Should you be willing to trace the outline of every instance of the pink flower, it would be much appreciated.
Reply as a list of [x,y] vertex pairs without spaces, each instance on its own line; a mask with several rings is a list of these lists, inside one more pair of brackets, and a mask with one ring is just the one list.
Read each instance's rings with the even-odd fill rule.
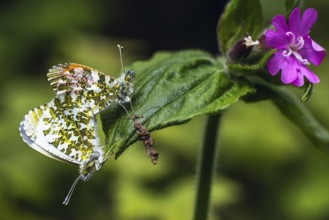
[[304,78],[305,76],[310,83],[319,83],[320,81],[317,75],[307,68],[311,63],[317,66],[321,64],[326,54],[326,50],[316,43],[309,35],[311,28],[317,19],[317,10],[310,8],[305,11],[301,20],[300,15],[300,8],[295,8],[292,12],[289,18],[288,25],[283,15],[278,15],[273,18],[272,23],[276,30],[267,30],[265,37],[267,46],[268,46],[277,50],[274,55],[269,61],[267,65],[270,74],[273,76],[277,74],[281,69],[281,81],[285,84],[292,84],[296,86],[300,86],[304,85]]

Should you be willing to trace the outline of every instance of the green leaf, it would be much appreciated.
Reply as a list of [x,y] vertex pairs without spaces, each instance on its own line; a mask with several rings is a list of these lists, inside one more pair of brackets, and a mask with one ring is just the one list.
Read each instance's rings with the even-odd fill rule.
[[253,39],[257,39],[263,30],[263,19],[262,8],[259,0],[231,0],[227,5],[225,10],[219,21],[217,30],[218,38],[220,49],[223,54],[227,54],[234,44],[243,39],[246,35],[250,35]]
[[291,92],[287,88],[283,86],[277,86],[266,83],[265,82],[257,81],[255,85],[257,89],[257,93],[248,97],[247,96],[247,101],[257,101],[267,99],[271,99],[281,112],[285,116],[292,122],[297,125],[308,138],[317,146],[324,150],[329,152],[329,132],[315,119],[311,113],[301,101]]
[[[135,90],[132,97],[132,105],[138,115],[145,116],[139,120],[149,131],[153,131],[170,126],[184,123],[196,116],[210,114],[217,114],[237,101],[241,97],[254,90],[249,84],[243,81],[239,82],[230,80],[224,72],[224,68],[221,61],[215,58],[209,54],[201,51],[190,50],[176,53],[163,52],[156,54],[151,60],[143,62],[137,62],[132,65],[132,69],[136,72],[135,86]],[[122,107],[118,105],[113,105],[101,113],[101,117],[103,125],[103,129],[106,135],[106,154],[115,153],[117,157],[130,145],[137,140],[132,120],[127,115]],[[125,108],[130,109],[129,104]],[[128,114],[132,115],[131,110]]]
[[303,3],[303,0],[285,0],[286,14],[288,16],[289,16],[293,9],[297,7],[301,7]]

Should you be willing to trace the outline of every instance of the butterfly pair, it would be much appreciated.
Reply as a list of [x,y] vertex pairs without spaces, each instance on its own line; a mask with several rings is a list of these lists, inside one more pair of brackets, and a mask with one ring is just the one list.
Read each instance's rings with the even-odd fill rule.
[[105,109],[112,103],[117,103],[122,104],[130,101],[129,95],[133,92],[134,88],[132,84],[134,77],[134,72],[130,70],[125,72],[117,79],[114,78],[92,68],[83,65],[71,63],[56,65],[48,71],[48,79],[56,95],[50,102],[34,109],[27,113],[20,125],[20,133],[23,139],[30,147],[51,158],[62,161],[73,163],[79,165],[79,169],[80,175],[75,181],[63,203],[67,205],[72,194],[75,186],[79,180],[87,181],[92,175],[95,170],[99,170],[105,161],[103,148],[100,143],[97,131],[96,114]]

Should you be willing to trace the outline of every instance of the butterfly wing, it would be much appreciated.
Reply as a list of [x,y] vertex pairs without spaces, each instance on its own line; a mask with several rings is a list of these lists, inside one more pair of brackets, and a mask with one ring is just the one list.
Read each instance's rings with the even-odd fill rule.
[[21,135],[23,139],[29,146],[43,154],[54,159],[65,161],[77,164],[81,164],[85,161],[89,159],[90,155],[93,151],[94,146],[96,146],[97,142],[95,131],[95,120],[88,106],[84,111],[78,111],[74,108],[70,109],[66,106],[62,106],[62,100],[65,100],[65,97],[61,98],[56,98],[52,100],[47,104],[34,109],[28,112],[20,126]]
[[73,95],[80,96],[85,98],[85,103],[93,108],[93,113],[96,114],[102,110],[108,107],[111,102],[117,101],[118,96],[120,93],[120,83],[118,80],[92,68],[79,64],[69,63],[64,64],[59,64],[52,67],[49,71],[47,75],[50,83],[57,96],[70,93],[72,97]]
[[[71,63],[55,65],[47,74],[48,79],[57,96],[47,104],[34,109],[27,114],[20,126],[21,135],[24,141],[30,146],[41,153],[52,158],[73,163],[80,164],[88,163],[92,153],[96,151],[101,154],[96,127],[95,115],[109,106],[111,102],[123,103],[127,102],[131,99],[127,96],[132,93],[133,87],[131,83],[134,77],[134,71],[127,71],[118,79],[108,76],[101,72],[83,65]],[[100,158],[102,161],[102,154]]]
[[74,94],[63,94],[55,98],[54,101],[57,108],[56,109],[55,114],[59,114],[59,121],[61,121],[62,125],[66,127],[66,134],[62,137],[67,140],[74,140],[73,144],[69,146],[69,149],[74,152],[79,152],[78,159],[79,157],[79,161],[83,161],[87,160],[90,155],[95,147],[99,147],[99,140],[97,132],[97,125],[94,110],[94,105],[90,105],[90,102],[88,102],[86,97]]
[[47,105],[43,105],[34,109],[29,111],[25,116],[23,120],[20,125],[20,133],[22,138],[30,147],[47,156],[54,159],[62,161],[66,161],[74,163],[79,164],[79,161],[73,159],[57,149],[57,148],[48,141],[44,132],[45,128],[46,129],[52,126],[48,123],[45,123],[52,117],[49,113],[49,108],[51,107],[48,103]]

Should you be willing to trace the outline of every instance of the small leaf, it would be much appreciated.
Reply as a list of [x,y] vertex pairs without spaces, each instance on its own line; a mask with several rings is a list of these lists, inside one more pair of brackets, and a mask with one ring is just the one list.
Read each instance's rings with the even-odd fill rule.
[[[132,69],[136,72],[135,89],[132,98],[133,107],[138,115],[143,115],[140,121],[149,131],[153,131],[170,126],[184,123],[196,116],[208,114],[217,114],[237,101],[241,97],[254,90],[252,87],[244,81],[238,82],[231,81],[224,72],[224,68],[221,62],[213,57],[209,54],[201,51],[189,51],[170,53],[157,53],[151,60],[143,62],[137,62],[132,65]],[[113,151],[117,157],[130,145],[137,140],[133,124],[121,106],[117,105],[113,105],[109,108],[101,113],[101,117],[103,125],[103,129],[106,135],[107,146],[106,153],[109,154]]]
[[311,97],[313,89],[313,84],[311,83],[306,83],[308,84],[304,93],[302,97],[301,96],[301,101],[304,102],[308,101]]
[[282,86],[276,86],[264,82],[258,81],[255,84],[257,89],[257,93],[246,98],[247,101],[257,101],[267,99],[271,99],[281,112],[285,116],[292,122],[297,125],[308,138],[315,143],[315,145],[329,152],[329,132],[315,119],[311,113],[301,101],[295,97],[295,95],[289,91],[286,87]]
[[261,72],[267,72],[265,69],[269,59],[272,57],[275,52],[275,50],[271,50],[260,54],[258,59],[252,61],[256,64],[249,64],[231,63],[227,64],[227,67],[229,74],[236,76],[242,76],[246,77],[251,76],[262,76],[264,75],[258,73]]
[[227,54],[232,46],[240,40],[249,35],[254,39],[257,39],[263,30],[263,19],[262,8],[259,0],[231,0],[226,7],[224,12],[219,21],[217,30],[218,38],[220,49],[223,54]]

